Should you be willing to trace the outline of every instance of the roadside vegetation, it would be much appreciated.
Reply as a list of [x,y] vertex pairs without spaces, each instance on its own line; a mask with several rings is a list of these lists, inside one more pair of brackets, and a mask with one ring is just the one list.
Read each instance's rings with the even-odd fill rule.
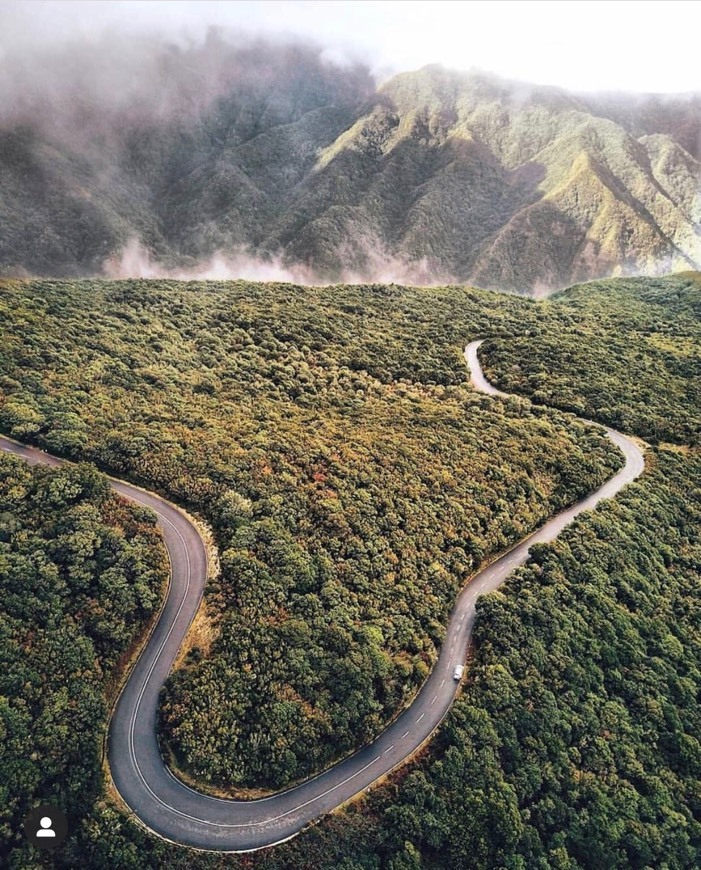
[[600,281],[573,287],[540,304],[537,318],[518,337],[485,341],[480,355],[487,375],[505,391],[529,396],[533,401],[568,410],[600,421],[654,443],[698,444],[701,437],[701,273],[684,273],[668,279],[641,278]]
[[[150,484],[209,518],[222,554],[222,575],[208,593],[219,633],[207,656],[195,650],[164,693],[162,737],[188,771],[204,780],[268,786],[290,780],[345,750],[333,737],[361,739],[360,718],[379,727],[435,656],[447,607],[463,577],[483,558],[610,473],[617,461],[597,433],[537,404],[476,396],[466,387],[462,348],[471,338],[494,336],[484,347],[485,370],[505,389],[525,392],[541,403],[530,376],[555,377],[562,388],[551,400],[654,441],[646,474],[616,498],[577,520],[554,544],[535,548],[534,558],[500,591],[481,598],[468,685],[422,757],[361,800],[279,848],[247,857],[195,855],[151,838],[109,804],[98,801],[55,866],[296,868],[559,868],[697,868],[701,862],[701,720],[701,622],[698,595],[701,554],[701,464],[698,451],[698,289],[693,275],[666,279],[599,282],[568,291],[545,304],[458,288],[423,290],[387,287],[300,289],[282,285],[185,285],[144,282],[3,285],[2,429]],[[597,408],[592,382],[607,387],[607,415]],[[646,362],[665,335],[664,369]],[[266,746],[266,735],[281,735],[283,745]],[[346,697],[332,694],[342,678]],[[264,781],[260,759],[274,775]],[[61,429],[59,414],[74,414]],[[590,340],[600,352],[582,352]]]
[[487,330],[513,328],[530,303],[510,298],[497,318],[489,308],[501,298],[486,293],[373,287],[312,290],[279,285],[136,282],[8,283],[3,290],[3,389],[0,424],[10,434],[64,455],[90,459],[105,469],[155,488],[207,517],[215,530],[223,571],[208,592],[210,612],[220,615],[208,656],[196,647],[165,689],[161,710],[162,739],[186,773],[218,785],[280,787],[320,769],[373,737],[414,694],[436,657],[447,613],[462,582],[485,558],[508,545],[606,478],[621,460],[600,433],[563,416],[519,401],[496,403],[469,390],[461,350],[465,341]]
[[71,828],[91,812],[103,794],[102,744],[109,703],[114,695],[117,664],[161,602],[168,571],[166,554],[151,511],[130,505],[113,494],[107,479],[88,464],[60,469],[28,466],[23,460],[0,452],[0,766],[0,803],[3,809],[0,831],[0,862],[5,866],[26,866],[31,857],[20,828],[29,809],[39,803],[55,803],[65,811]]

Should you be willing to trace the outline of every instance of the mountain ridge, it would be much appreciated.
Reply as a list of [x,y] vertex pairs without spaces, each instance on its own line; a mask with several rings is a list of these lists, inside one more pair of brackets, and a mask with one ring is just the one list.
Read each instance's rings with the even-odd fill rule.
[[[541,293],[602,276],[698,268],[701,258],[701,95],[674,97],[573,94],[558,88],[512,82],[481,72],[458,73],[434,65],[399,74],[376,87],[365,67],[329,64],[318,47],[251,42],[234,45],[215,33],[201,46],[135,45],[125,63],[119,59],[120,42],[103,47],[112,78],[97,75],[102,53],[84,53],[70,62],[56,54],[45,64],[53,82],[44,94],[28,60],[12,80],[10,56],[0,63],[0,81],[15,90],[0,118],[0,273],[61,276],[191,274],[220,277],[250,274],[250,268],[268,268],[260,277],[284,277],[306,283],[390,280],[406,283],[474,283],[493,289]],[[152,80],[132,81],[128,67],[146,56]]]

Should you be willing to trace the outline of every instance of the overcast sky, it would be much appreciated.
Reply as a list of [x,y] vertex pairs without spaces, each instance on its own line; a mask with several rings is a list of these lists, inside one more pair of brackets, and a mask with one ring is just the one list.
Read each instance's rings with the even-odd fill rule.
[[255,33],[305,36],[327,47],[331,57],[364,59],[382,79],[393,72],[438,63],[457,69],[479,68],[511,78],[581,90],[626,90],[653,92],[701,91],[701,66],[698,49],[701,26],[701,5],[695,0],[571,0],[440,2],[341,0],[239,2],[116,0],[109,2],[73,2],[33,0],[0,0],[0,47],[49,43],[76,36],[90,36],[115,29],[165,32],[172,37],[201,36],[209,25],[218,25]]

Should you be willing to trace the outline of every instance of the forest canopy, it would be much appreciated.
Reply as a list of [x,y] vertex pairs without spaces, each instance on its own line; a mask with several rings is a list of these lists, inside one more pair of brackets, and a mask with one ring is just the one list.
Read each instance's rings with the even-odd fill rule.
[[[501,591],[480,599],[468,685],[424,754],[357,803],[278,848],[250,857],[197,856],[151,838],[109,804],[97,801],[56,866],[130,867],[404,868],[697,868],[701,858],[700,734],[701,650],[699,601],[701,482],[699,459],[699,291],[697,275],[594,282],[538,303],[464,288],[337,287],[159,282],[5,282],[1,288],[0,425],[5,432],[159,489],[210,521],[221,553],[222,573],[207,593],[208,613],[217,614],[211,645],[196,647],[168,684],[162,706],[162,739],[179,765],[202,782],[275,786],[321,766],[381,725],[420,682],[440,643],[445,613],[461,581],[485,558],[606,477],[621,461],[597,430],[573,422],[572,410],[653,441],[645,475],[612,501],[581,517],[553,545],[539,546]],[[487,372],[501,387],[534,399],[490,399],[470,391],[461,352],[467,340],[482,337]],[[210,699],[227,697],[227,713],[220,713]],[[269,733],[283,734],[283,745],[265,744]],[[333,695],[340,678],[346,695]]]
[[632,279],[596,282],[573,287],[540,304],[537,323],[516,337],[486,342],[482,352],[485,371],[505,391],[527,395],[536,402],[557,407],[598,420],[656,443],[699,444],[701,433],[701,273],[688,273],[665,279]]
[[2,294],[4,332],[0,424],[9,433],[63,455],[90,459],[106,470],[156,488],[205,517],[214,529],[223,570],[207,593],[208,611],[216,617],[210,649],[195,648],[167,685],[160,712],[164,747],[187,774],[221,785],[279,787],[314,772],[373,737],[416,691],[437,655],[447,615],[459,587],[484,559],[504,548],[605,479],[621,460],[600,432],[560,414],[516,400],[496,403],[469,390],[461,347],[483,331],[514,329],[519,312],[534,310],[525,301],[505,298],[503,324],[491,326],[493,294],[461,289],[431,291],[378,286],[317,289],[244,283],[86,282],[7,283]]
[[90,812],[103,793],[102,747],[109,702],[115,691],[116,665],[149,617],[158,610],[167,577],[167,558],[151,511],[132,506],[112,493],[108,480],[88,464],[63,468],[30,467],[21,459],[0,452],[0,747],[0,803],[4,807],[0,834],[0,859],[13,853],[13,866],[22,866],[30,851],[20,832],[25,814],[38,803],[55,803],[65,811],[71,828]]

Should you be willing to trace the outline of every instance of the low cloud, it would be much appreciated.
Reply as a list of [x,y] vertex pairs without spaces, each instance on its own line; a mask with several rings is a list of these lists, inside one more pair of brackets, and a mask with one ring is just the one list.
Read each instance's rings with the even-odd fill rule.
[[281,256],[262,257],[244,248],[228,251],[218,251],[208,258],[189,265],[171,267],[156,260],[139,239],[132,238],[122,250],[105,261],[103,271],[106,277],[116,279],[124,278],[190,280],[246,280],[287,282],[310,286],[317,286],[332,283],[359,284],[388,283],[428,286],[459,283],[457,279],[425,258],[418,260],[405,260],[388,254],[379,245],[364,252],[364,266],[357,269],[345,268],[331,278],[304,264],[286,264]]
[[170,267],[154,259],[149,251],[137,238],[129,241],[122,251],[108,259],[103,266],[104,274],[110,278],[139,278],[143,279],[166,278],[181,280],[224,280],[245,279],[259,281],[280,281],[307,284],[314,284],[312,270],[302,266],[291,268],[283,265],[281,258],[275,257],[265,260],[255,256],[243,249],[230,252],[218,251],[209,258],[188,266]]

